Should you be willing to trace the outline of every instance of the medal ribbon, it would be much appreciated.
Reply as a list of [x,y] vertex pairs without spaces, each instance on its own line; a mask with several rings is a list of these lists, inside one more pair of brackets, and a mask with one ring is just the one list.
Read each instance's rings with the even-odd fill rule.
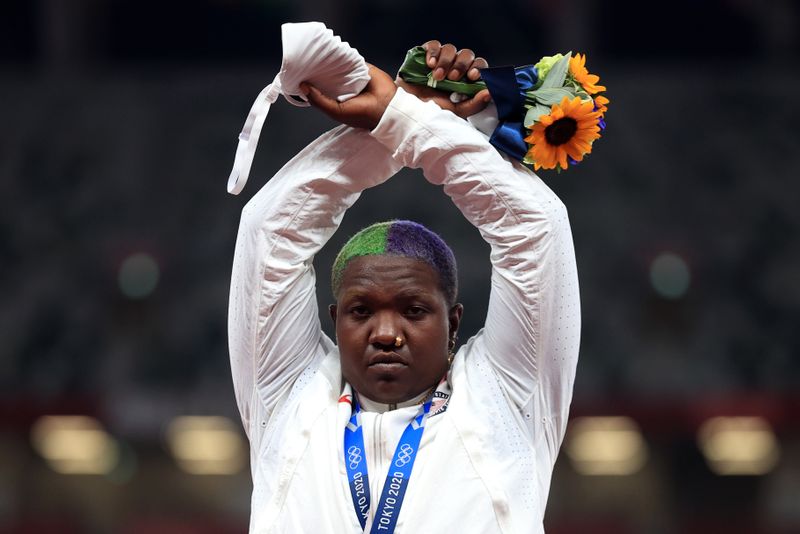
[[[431,395],[423,405],[404,431],[396,448],[389,468],[370,533],[392,534],[396,528],[397,520],[403,501],[424,429],[424,425],[432,403]],[[354,395],[354,410],[344,432],[344,458],[353,504],[363,531],[366,524],[370,506],[369,481],[360,413],[360,405]]]

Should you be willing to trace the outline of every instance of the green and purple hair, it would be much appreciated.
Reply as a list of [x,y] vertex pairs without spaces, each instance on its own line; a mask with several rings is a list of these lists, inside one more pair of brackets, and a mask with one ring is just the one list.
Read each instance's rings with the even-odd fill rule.
[[332,270],[332,288],[334,297],[338,296],[343,273],[350,260],[360,256],[383,255],[392,255],[412,258],[424,261],[436,271],[439,277],[439,283],[448,305],[454,305],[457,297],[457,271],[455,258],[451,250],[441,237],[424,226],[416,222],[404,220],[395,220],[377,223],[363,229],[349,239],[339,252],[334,262]]

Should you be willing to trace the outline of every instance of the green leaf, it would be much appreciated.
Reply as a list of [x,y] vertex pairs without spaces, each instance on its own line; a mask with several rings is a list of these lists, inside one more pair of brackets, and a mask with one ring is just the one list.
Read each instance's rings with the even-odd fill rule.
[[456,81],[448,80],[434,81],[431,76],[432,83],[434,84],[428,83],[429,86],[441,91],[448,93],[454,92],[464,94],[469,96],[473,96],[482,90],[486,88],[486,84],[481,81]]
[[549,88],[562,87],[564,83],[569,66],[569,60],[571,57],[571,52],[569,52],[556,62],[547,74],[540,88]]
[[410,83],[427,85],[427,77],[430,71],[425,62],[425,48],[418,46],[409,50],[400,69],[399,74],[406,82]]
[[575,96],[574,92],[566,88],[560,87],[544,87],[537,90],[529,92],[528,95],[533,98],[539,103],[545,105],[550,106],[554,104],[558,104],[562,101],[564,97],[571,99]]
[[526,128],[530,129],[536,121],[537,122],[542,115],[546,115],[550,113],[550,107],[545,105],[540,104],[536,104],[528,110],[525,116],[523,124]]

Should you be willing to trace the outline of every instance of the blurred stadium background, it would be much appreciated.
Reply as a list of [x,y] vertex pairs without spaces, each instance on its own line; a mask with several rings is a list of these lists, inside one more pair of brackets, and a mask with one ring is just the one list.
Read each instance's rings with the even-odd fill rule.
[[[250,484],[245,444],[234,403],[226,349],[226,308],[230,266],[239,210],[253,192],[293,154],[332,124],[318,113],[277,103],[266,124],[248,187],[239,198],[224,193],[238,134],[253,98],[279,69],[281,22],[321,20],[386,71],[397,69],[407,48],[434,37],[476,50],[493,64],[525,64],[553,51],[585,51],[590,71],[600,74],[611,101],[606,132],[587,161],[565,174],[542,173],[570,209],[582,287],[583,335],[570,430],[555,471],[545,524],[550,533],[800,533],[800,275],[800,199],[799,4],[790,0],[726,0],[659,2],[576,0],[517,0],[498,2],[219,0],[11,0],[0,13],[0,533],[230,533],[247,531]],[[333,254],[347,236],[375,219],[415,218],[444,234],[460,261],[465,340],[482,325],[488,293],[487,247],[444,197],[412,171],[363,196],[316,262],[321,306],[328,305],[327,274]]]

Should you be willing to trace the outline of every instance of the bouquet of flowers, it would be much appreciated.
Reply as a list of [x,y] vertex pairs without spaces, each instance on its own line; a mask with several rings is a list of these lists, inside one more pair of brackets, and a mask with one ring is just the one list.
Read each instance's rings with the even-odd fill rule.
[[599,77],[588,72],[585,66],[586,56],[570,53],[544,57],[534,65],[519,67],[501,67],[481,69],[481,80],[473,82],[444,80],[436,82],[425,62],[425,49],[416,46],[408,52],[399,74],[406,82],[428,86],[441,90],[472,96],[483,89],[488,88],[494,101],[497,119],[496,126],[490,136],[490,141],[495,147],[516,159],[539,169],[556,169],[560,172],[581,161],[591,152],[593,143],[605,128],[605,114],[609,100],[604,94],[606,88],[599,84]]

